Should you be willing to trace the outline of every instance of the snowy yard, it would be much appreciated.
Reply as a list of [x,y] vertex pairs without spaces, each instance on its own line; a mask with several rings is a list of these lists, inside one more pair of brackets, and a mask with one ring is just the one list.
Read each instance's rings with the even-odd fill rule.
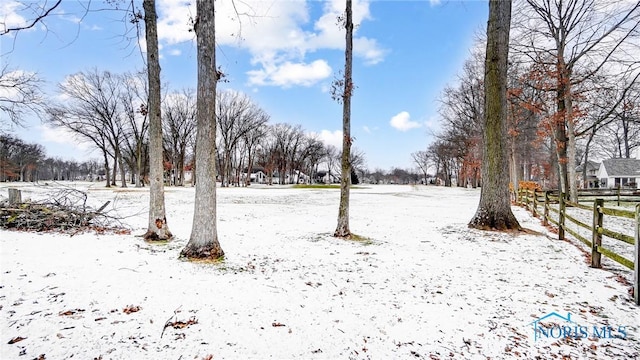
[[[338,189],[226,188],[218,191],[219,237],[227,259],[218,265],[184,262],[176,258],[190,236],[193,188],[167,188],[168,225],[177,238],[166,244],[150,244],[135,236],[146,231],[147,190],[107,190],[95,183],[89,191],[90,201],[96,207],[111,199],[120,215],[132,215],[124,220],[132,229],[132,235],[61,234],[0,231],[0,359],[67,359],[202,359],[212,355],[214,359],[370,359],[462,359],[541,358],[631,359],[640,357],[640,308],[631,303],[629,291],[632,274],[603,260],[605,269],[590,269],[584,254],[574,244],[542,235],[514,235],[469,230],[466,225],[475,212],[480,190],[417,186],[373,186],[351,190],[351,230],[371,240],[362,243],[331,238],[336,222],[339,193]],[[586,329],[585,336],[576,330],[574,336],[541,338],[536,320],[554,312],[564,317],[570,312],[573,329]],[[523,209],[513,208],[523,226],[547,234],[545,229]],[[23,198],[37,199],[50,190],[45,186],[23,186]],[[545,329],[558,329],[565,324],[553,317],[541,323]],[[6,184],[1,185],[0,194],[6,196]],[[601,337],[593,335],[594,325]],[[614,329],[608,335],[602,328]]]

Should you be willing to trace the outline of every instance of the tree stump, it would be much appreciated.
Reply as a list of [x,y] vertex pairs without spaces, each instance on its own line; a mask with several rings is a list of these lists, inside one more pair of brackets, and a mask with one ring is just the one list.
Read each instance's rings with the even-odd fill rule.
[[8,191],[9,201],[9,205],[12,205],[21,204],[22,202],[21,194],[21,190],[13,188],[9,188]]

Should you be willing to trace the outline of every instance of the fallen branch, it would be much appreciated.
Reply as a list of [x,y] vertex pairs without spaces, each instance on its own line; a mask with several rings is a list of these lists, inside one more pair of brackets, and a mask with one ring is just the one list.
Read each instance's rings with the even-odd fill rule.
[[56,231],[70,234],[72,236],[79,233],[91,230],[101,233],[109,231],[124,233],[129,232],[120,223],[119,219],[109,215],[104,211],[112,201],[108,201],[95,211],[86,204],[88,195],[82,191],[67,187],[61,187],[47,199],[37,202],[16,203],[4,202],[0,205],[0,228],[24,231]]

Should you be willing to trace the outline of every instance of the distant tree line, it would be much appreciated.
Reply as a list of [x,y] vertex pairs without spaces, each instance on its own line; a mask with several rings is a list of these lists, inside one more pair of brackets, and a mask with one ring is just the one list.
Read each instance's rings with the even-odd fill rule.
[[66,180],[89,179],[93,176],[97,177],[101,169],[100,165],[97,161],[93,160],[82,162],[70,161],[59,158],[47,157],[44,148],[38,144],[28,143],[16,137],[2,133],[0,136],[0,182],[14,181],[35,182],[41,180]]
[[[118,177],[120,186],[144,186],[149,173],[149,128],[147,102],[148,92],[145,72],[120,74],[94,69],[67,76],[58,86],[59,93],[66,101],[49,103],[45,108],[45,121],[50,125],[70,131],[78,141],[87,143],[100,152],[101,160],[82,163],[60,160],[47,160],[43,147],[36,144],[25,144],[21,140],[7,135],[2,138],[3,181],[71,180],[89,177],[104,180],[107,186],[115,186]],[[307,182],[339,180],[341,175],[340,162],[341,151],[334,146],[325,144],[317,134],[305,131],[302,126],[285,123],[271,123],[269,115],[246,94],[232,90],[218,90],[216,103],[217,143],[216,153],[218,181],[224,186],[246,186],[250,184],[251,169],[258,168],[266,174],[269,185],[275,179],[281,184],[294,182],[303,173]],[[195,170],[196,101],[194,89],[182,89],[168,92],[162,101],[163,153],[166,184],[182,186],[187,184],[186,172]],[[366,174],[364,153],[355,148],[351,155],[352,168],[362,175]],[[331,175],[322,180],[318,176],[322,171]]]

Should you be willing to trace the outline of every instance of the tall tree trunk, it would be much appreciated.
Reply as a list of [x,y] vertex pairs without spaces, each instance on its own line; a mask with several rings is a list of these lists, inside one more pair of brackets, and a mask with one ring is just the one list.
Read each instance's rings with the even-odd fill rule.
[[126,170],[124,164],[123,157],[121,152],[118,148],[117,155],[118,160],[119,164],[119,167],[121,179],[121,187],[126,189],[127,185],[126,174]]
[[[106,150],[103,150],[104,164],[105,169],[106,185],[107,188],[111,187],[110,176],[110,169],[108,159],[108,154]],[[59,175],[58,178],[59,180]]]
[[[575,133],[576,132],[573,114],[573,105],[571,84],[569,80],[566,87],[565,99],[566,107],[565,114],[566,112],[567,134],[567,175],[569,187],[569,199],[573,202],[577,203],[578,197],[577,184],[576,169],[577,145]],[[566,78],[570,80],[570,72]]]
[[507,88],[507,65],[511,11],[511,0],[489,0],[489,17],[487,29],[487,41],[485,67],[485,87],[484,120],[482,176],[483,181],[479,206],[474,216],[468,226],[480,229],[493,229],[497,230],[520,229],[520,225],[511,211],[508,184],[507,108],[506,92]]
[[513,192],[512,194],[513,198],[517,199],[518,192],[519,188],[518,167],[517,157],[516,142],[515,136],[510,140],[509,157],[509,169],[510,181],[512,185]]
[[197,38],[197,96],[196,173],[197,183],[195,197],[195,206],[191,236],[186,246],[181,252],[181,257],[193,258],[218,259],[223,257],[224,253],[218,241],[216,207],[216,119],[215,113],[216,95],[216,85],[218,78],[215,56],[215,8],[214,1],[208,0],[197,0],[197,15],[194,27]]
[[567,97],[569,84],[570,80],[567,73],[566,65],[564,59],[564,46],[558,46],[558,57],[556,66],[557,76],[557,82],[556,101],[557,105],[555,123],[554,134],[558,164],[559,188],[564,197],[567,198],[570,190],[568,175],[568,147],[567,126],[568,120]]
[[150,197],[148,230],[144,236],[145,240],[163,240],[170,239],[172,235],[168,227],[165,210],[164,189],[164,171],[162,137],[161,106],[161,95],[160,72],[157,32],[157,20],[155,0],[143,0],[143,6],[145,13],[145,23],[147,50],[147,62],[149,89],[149,101],[148,106],[149,118]]
[[138,143],[136,147],[136,177],[135,181],[136,187],[142,187],[141,177],[142,173],[142,147],[140,143]]
[[351,232],[349,226],[349,207],[351,176],[350,152],[351,146],[350,126],[351,108],[351,98],[353,89],[352,76],[353,25],[352,14],[352,0],[346,0],[345,23],[346,34],[344,87],[342,91],[343,109],[343,145],[341,163],[341,172],[340,201],[337,227],[334,233],[334,237],[343,237],[347,238],[351,236]]
[[116,155],[114,153],[113,160],[114,158],[112,173],[111,184],[112,186],[116,186],[117,173],[118,169],[118,163]]

